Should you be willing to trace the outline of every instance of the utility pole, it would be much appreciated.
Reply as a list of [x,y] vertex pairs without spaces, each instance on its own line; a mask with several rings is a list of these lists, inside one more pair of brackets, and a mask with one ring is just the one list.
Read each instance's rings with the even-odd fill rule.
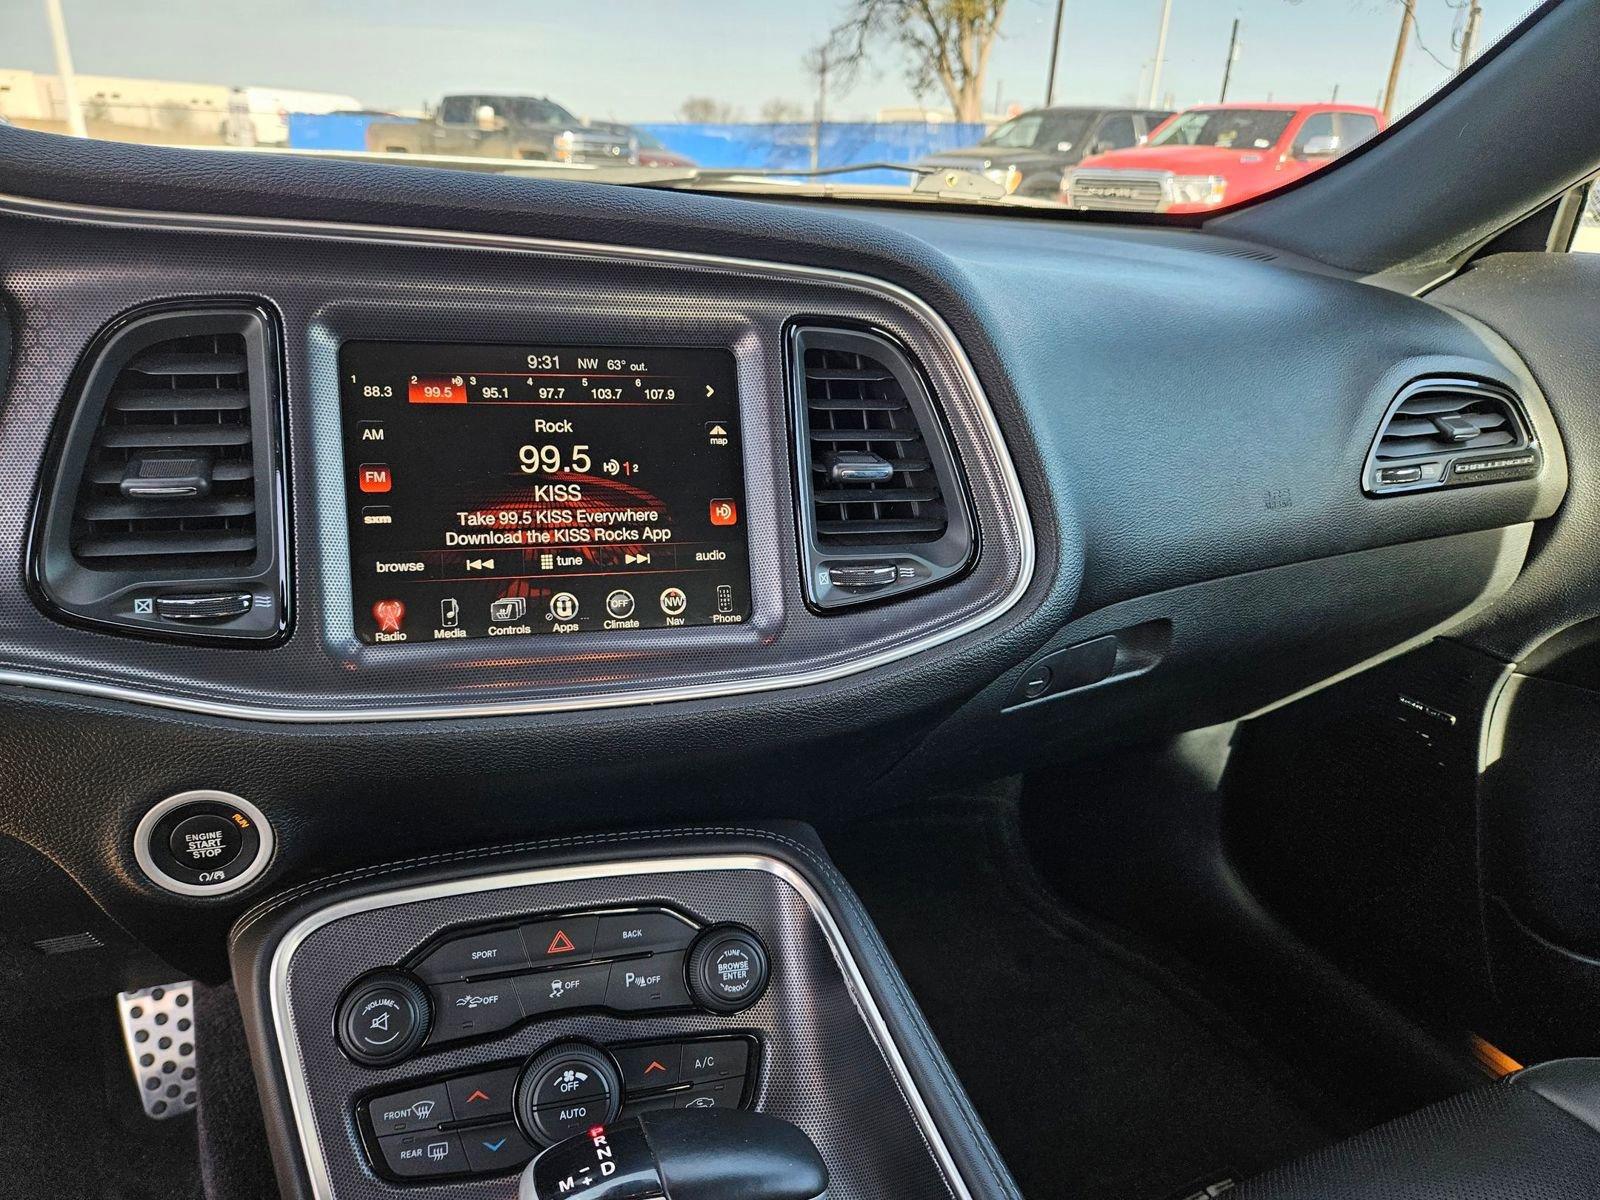
[[815,68],[818,78],[818,91],[814,114],[814,122],[811,152],[811,168],[814,172],[820,168],[820,147],[826,115],[826,92],[828,68],[828,46],[824,45],[816,51]]
[[1065,4],[1065,0],[1057,0],[1049,61],[1046,92],[1044,104],[1049,108],[1053,103],[1058,59]]
[[61,81],[68,131],[73,136],[83,138],[88,136],[78,95],[76,78],[71,56],[66,27],[59,0],[45,0],[45,7],[50,27],[58,75]]
[[1332,89],[1332,93],[1330,97],[1330,103],[1336,103],[1338,99],[1338,95],[1340,87],[1339,83],[1335,83]]
[[1164,0],[1155,57],[1150,80],[1147,108],[1156,109],[1160,81],[1168,34],[1173,0]]
[[1240,20],[1237,16],[1233,21],[1228,50],[1218,103],[1225,103],[1233,65],[1239,55],[1239,47],[1238,40],[1240,25]]
[[1386,123],[1392,118],[1402,66],[1415,21],[1415,0],[1399,0],[1403,8],[1403,16],[1392,62],[1382,100],[1381,109]]
[[1458,73],[1465,70],[1474,57],[1479,26],[1482,16],[1482,8],[1478,0],[1471,0],[1462,35]]

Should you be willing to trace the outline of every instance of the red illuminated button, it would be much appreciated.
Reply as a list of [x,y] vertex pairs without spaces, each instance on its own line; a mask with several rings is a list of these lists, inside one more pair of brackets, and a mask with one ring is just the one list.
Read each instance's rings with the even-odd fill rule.
[[738,518],[736,502],[731,499],[712,499],[710,503],[710,521],[713,526],[731,526],[736,524]]
[[405,605],[397,598],[377,601],[373,607],[372,612],[380,633],[390,634],[399,633],[405,612]]
[[390,466],[386,464],[361,464],[358,468],[358,482],[361,493],[388,493],[392,487],[392,474]]

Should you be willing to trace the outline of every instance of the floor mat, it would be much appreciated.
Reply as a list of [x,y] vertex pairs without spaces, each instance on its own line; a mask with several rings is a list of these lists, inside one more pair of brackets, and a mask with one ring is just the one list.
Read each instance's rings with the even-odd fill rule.
[[41,1012],[7,1014],[0,1026],[0,1180],[0,1197],[70,1197],[91,1200],[197,1200],[201,1195],[194,1114],[157,1122],[144,1115],[127,1060],[113,999]]
[[1002,797],[928,808],[859,824],[826,839],[839,866],[864,900],[1025,1196],[1039,1200],[1167,1200],[1224,1178],[1242,1178],[1351,1132],[1354,1122],[1205,997],[1195,979],[1153,947],[1069,911],[1035,878],[1018,839],[1013,805]]

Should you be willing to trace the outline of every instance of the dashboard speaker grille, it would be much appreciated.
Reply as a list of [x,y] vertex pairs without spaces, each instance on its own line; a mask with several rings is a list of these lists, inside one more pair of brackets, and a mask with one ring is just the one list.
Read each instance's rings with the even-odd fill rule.
[[115,378],[89,456],[74,516],[72,540],[73,555],[85,565],[159,569],[197,562],[223,569],[248,564],[258,548],[248,365],[241,333],[212,333],[163,341],[135,355]]
[[939,539],[948,527],[944,498],[924,438],[900,381],[885,364],[867,355],[846,350],[808,346],[804,353],[804,383],[817,536],[822,541],[849,545],[908,544]]

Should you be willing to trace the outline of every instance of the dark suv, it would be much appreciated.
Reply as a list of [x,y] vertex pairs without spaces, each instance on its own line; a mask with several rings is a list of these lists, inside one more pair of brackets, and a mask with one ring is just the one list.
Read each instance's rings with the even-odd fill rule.
[[980,172],[1016,195],[1052,199],[1058,192],[1062,172],[1086,156],[1135,146],[1172,113],[1167,111],[1089,107],[1049,107],[1027,111],[1001,124],[975,146],[960,148],[924,158],[917,165]]

